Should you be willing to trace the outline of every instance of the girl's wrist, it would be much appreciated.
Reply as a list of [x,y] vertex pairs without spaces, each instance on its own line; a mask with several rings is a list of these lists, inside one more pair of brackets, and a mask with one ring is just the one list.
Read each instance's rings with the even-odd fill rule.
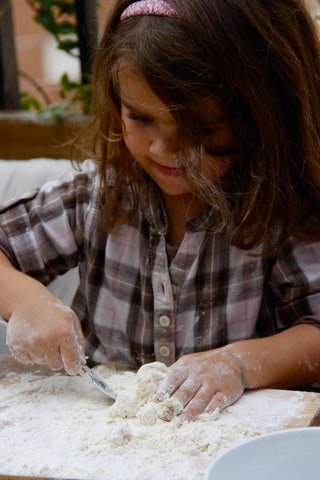
[[[225,347],[227,353],[238,367],[241,372],[243,384],[245,389],[264,388],[272,385],[272,379],[265,376],[265,370],[262,365],[265,365],[267,359],[265,358],[268,354],[262,345],[256,345],[256,339],[251,339],[249,340],[241,340],[230,344]],[[268,374],[267,376],[271,374],[271,370],[267,369]]]
[[[241,379],[243,390],[247,389],[247,384],[246,379],[244,374],[242,365],[240,357],[240,355],[232,351],[232,349],[226,348],[226,352],[227,354],[232,360],[236,365],[238,367]],[[229,347],[229,346],[230,345],[226,346]]]

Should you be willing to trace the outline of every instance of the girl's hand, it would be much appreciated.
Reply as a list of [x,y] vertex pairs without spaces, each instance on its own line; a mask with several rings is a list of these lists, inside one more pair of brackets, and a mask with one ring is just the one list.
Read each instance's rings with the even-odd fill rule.
[[46,289],[42,287],[41,294],[33,297],[26,297],[23,303],[19,302],[11,313],[7,328],[7,343],[14,357],[24,363],[31,363],[46,364],[53,370],[64,368],[66,372],[72,375],[79,373],[84,359],[84,338],[78,318],[72,310],[55,297]]
[[[245,388],[245,384],[241,370],[227,346],[219,349],[186,355],[182,357],[170,367],[168,376],[159,387],[157,394],[159,400],[163,399],[167,394],[172,395],[181,402],[184,408],[180,416],[182,422],[191,421],[197,417],[200,413],[213,413],[217,407],[221,410],[235,402],[243,393]],[[168,412],[167,420],[171,420],[173,415]]]

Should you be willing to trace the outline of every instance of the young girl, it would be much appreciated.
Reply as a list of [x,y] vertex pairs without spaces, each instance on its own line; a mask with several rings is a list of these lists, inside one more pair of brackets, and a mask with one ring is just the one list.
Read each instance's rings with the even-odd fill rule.
[[[1,207],[1,244],[0,312],[8,321],[7,339],[14,356],[23,362],[47,363],[52,369],[64,368],[70,374],[78,373],[85,354],[94,362],[111,362],[137,368],[143,363],[157,360],[171,365],[167,380],[161,386],[157,396],[173,395],[185,405],[181,419],[189,422],[198,415],[231,405],[247,388],[306,386],[320,378],[320,49],[316,27],[301,0],[118,0],[97,50],[93,79],[96,116],[82,143],[95,161],[85,162],[81,172],[59,182],[50,182],[37,192]],[[43,285],[78,264],[81,279],[71,310],[52,296]]]

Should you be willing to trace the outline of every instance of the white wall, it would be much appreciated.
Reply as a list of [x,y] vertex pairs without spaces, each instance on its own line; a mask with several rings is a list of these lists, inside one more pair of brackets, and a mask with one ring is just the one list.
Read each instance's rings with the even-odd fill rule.
[[[43,184],[47,181],[55,179],[72,169],[70,161],[66,160],[36,159],[34,160],[19,161],[7,160],[0,160],[0,202],[13,198],[29,191]],[[73,269],[55,280],[49,285],[49,290],[68,305],[70,305],[79,281],[77,269]],[[8,354],[10,352],[6,344],[6,326],[0,321],[0,354]]]

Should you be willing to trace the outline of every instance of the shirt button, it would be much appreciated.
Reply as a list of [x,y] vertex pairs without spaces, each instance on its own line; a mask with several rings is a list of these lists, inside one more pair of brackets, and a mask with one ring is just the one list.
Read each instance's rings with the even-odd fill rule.
[[170,325],[171,321],[170,317],[166,315],[161,315],[159,318],[159,322],[160,326],[164,327],[168,327]]
[[161,356],[166,357],[168,357],[170,354],[170,350],[168,346],[166,345],[161,345],[159,348],[159,352]]

